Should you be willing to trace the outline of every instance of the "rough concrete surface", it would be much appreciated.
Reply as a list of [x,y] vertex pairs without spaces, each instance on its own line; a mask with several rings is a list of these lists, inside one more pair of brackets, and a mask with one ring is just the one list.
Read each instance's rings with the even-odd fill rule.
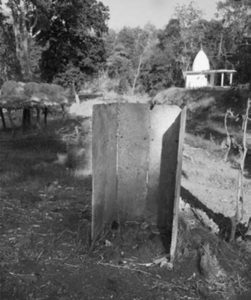
[[[160,106],[156,105],[153,110],[150,111],[150,138],[149,161],[148,191],[147,200],[147,209],[150,214],[157,216],[157,211],[156,200],[158,197],[159,186],[160,172],[160,166],[162,151],[162,146],[164,145],[166,149],[163,153],[167,151],[167,155],[171,163],[176,162],[177,152],[177,148],[175,144],[174,145],[171,142],[177,140],[178,136],[178,132],[171,132],[172,140],[164,142],[163,138],[165,134],[172,125],[176,121],[178,116],[180,115],[181,109],[177,106],[164,105]],[[172,150],[173,145],[174,146],[176,147]]]
[[100,105],[93,110],[92,142],[93,173],[93,185],[92,200],[93,204],[92,217],[92,234],[100,232],[103,225],[107,223],[112,219],[116,219],[117,209],[117,179],[116,175],[117,169],[116,161],[117,151],[116,137],[117,133],[117,109],[116,105]]
[[99,231],[114,221],[121,222],[149,218],[155,223],[159,222],[163,226],[169,224],[171,229],[176,181],[177,158],[179,141],[181,108],[174,106],[156,106],[152,111],[147,104],[138,104],[126,103],[124,104],[95,105],[93,112],[93,160],[93,236],[99,235]]
[[118,189],[117,200],[119,204],[120,216],[120,221],[124,221],[133,220],[144,216],[146,193],[147,195],[147,178],[148,168],[149,146],[149,127],[150,123],[149,110],[147,105],[138,104],[118,105],[118,121],[117,148],[118,153],[117,160],[117,171]]

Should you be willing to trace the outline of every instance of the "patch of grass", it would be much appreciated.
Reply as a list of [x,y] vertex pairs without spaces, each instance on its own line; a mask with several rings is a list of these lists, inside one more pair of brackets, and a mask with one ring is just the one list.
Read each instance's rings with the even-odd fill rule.
[[223,151],[219,143],[216,142],[213,138],[212,136],[212,139],[205,139],[205,137],[204,136],[189,134],[191,133],[187,133],[185,137],[185,142],[190,146],[196,148],[200,148],[206,150],[210,153],[214,154],[217,156],[223,156]]
[[[13,137],[8,133],[0,133],[0,182],[1,188],[0,217],[0,264],[1,268],[0,279],[1,299],[41,299],[45,294],[53,300],[65,294],[60,290],[61,286],[56,280],[57,275],[47,274],[47,262],[62,266],[69,260],[80,257],[88,252],[90,229],[91,179],[80,180],[73,177],[65,166],[54,164],[57,152],[62,152],[66,150],[66,146],[56,131],[60,126],[59,122],[55,121],[44,131],[40,131],[23,133],[19,132]],[[68,121],[60,125],[67,123],[73,124]]]

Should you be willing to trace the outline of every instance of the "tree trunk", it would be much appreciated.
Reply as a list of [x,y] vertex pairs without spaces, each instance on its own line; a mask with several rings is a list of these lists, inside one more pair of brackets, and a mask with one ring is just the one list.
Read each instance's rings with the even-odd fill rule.
[[12,118],[11,111],[11,109],[7,109],[7,112],[8,116],[12,129],[14,129],[16,127],[14,122]]
[[223,31],[221,34],[219,46],[218,53],[218,58],[219,60],[222,54],[222,50],[223,38]]
[[25,108],[23,109],[23,113],[22,124],[23,130],[29,129],[31,124],[31,115],[30,108]]
[[245,163],[247,152],[247,130],[249,118],[249,113],[251,106],[251,99],[248,99],[247,104],[246,113],[243,120],[243,124],[242,129],[243,133],[242,144],[241,157],[238,174],[238,181],[237,196],[236,201],[235,214],[232,218],[232,225],[230,237],[230,242],[233,242],[235,238],[236,234],[237,225],[238,225],[243,217],[244,211],[243,205],[244,203],[244,187],[243,183]]
[[138,78],[139,77],[142,63],[143,53],[141,56],[140,54],[139,61],[137,71],[135,75],[132,89],[132,95],[134,95],[135,91],[135,89]]
[[0,108],[0,113],[2,121],[3,129],[6,130],[6,124],[3,112],[3,110],[4,109]]
[[47,125],[47,119],[48,113],[48,109],[49,108],[45,107],[43,112],[44,114],[44,124]]
[[37,123],[40,123],[40,109],[38,106],[36,109],[37,115],[36,119]]
[[75,82],[72,83],[72,88],[75,99],[76,104],[79,105],[80,104],[80,100],[75,87]]
[[30,60],[29,46],[29,42],[30,36],[26,26],[26,20],[27,8],[24,1],[22,0],[21,0],[19,4],[15,4],[12,2],[11,8],[13,19],[13,29],[15,38],[16,50],[16,55],[21,67],[22,76],[24,81],[30,81],[32,76]]
[[[16,50],[16,55],[18,60],[20,64],[22,77],[24,82],[30,81],[32,77],[29,48],[29,42],[30,36],[26,26],[26,15],[28,9],[24,0],[22,0],[17,3],[15,1],[11,1],[10,6],[12,12],[13,22],[13,29],[15,38]],[[27,111],[31,109],[27,107],[23,111],[23,125],[22,123],[24,129],[30,127],[31,123],[31,112]]]
[[61,106],[62,112],[62,119],[64,119],[66,114],[65,105],[66,104],[62,104]]

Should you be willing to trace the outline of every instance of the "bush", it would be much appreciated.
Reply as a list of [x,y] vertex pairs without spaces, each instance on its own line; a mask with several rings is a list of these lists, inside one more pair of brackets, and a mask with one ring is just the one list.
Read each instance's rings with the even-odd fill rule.
[[61,73],[60,73],[54,78],[53,83],[60,85],[66,88],[69,87],[71,87],[74,82],[76,90],[77,91],[79,91],[80,90],[82,85],[84,84],[87,79],[87,75],[84,74],[78,67],[70,66],[69,66],[65,72]]

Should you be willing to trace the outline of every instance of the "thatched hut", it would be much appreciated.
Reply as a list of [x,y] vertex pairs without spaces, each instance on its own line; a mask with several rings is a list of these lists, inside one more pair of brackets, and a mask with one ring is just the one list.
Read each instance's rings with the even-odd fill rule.
[[0,103],[0,112],[2,120],[3,127],[6,128],[3,111],[3,109],[6,109],[10,116],[10,111],[22,109],[23,111],[23,126],[29,126],[30,120],[30,108],[37,108],[38,120],[40,111],[42,109],[45,116],[45,123],[47,118],[48,108],[51,107],[58,107],[64,109],[65,105],[69,104],[69,100],[63,87],[55,84],[42,83],[30,82],[26,83],[13,81],[6,81],[3,85],[1,90]]

